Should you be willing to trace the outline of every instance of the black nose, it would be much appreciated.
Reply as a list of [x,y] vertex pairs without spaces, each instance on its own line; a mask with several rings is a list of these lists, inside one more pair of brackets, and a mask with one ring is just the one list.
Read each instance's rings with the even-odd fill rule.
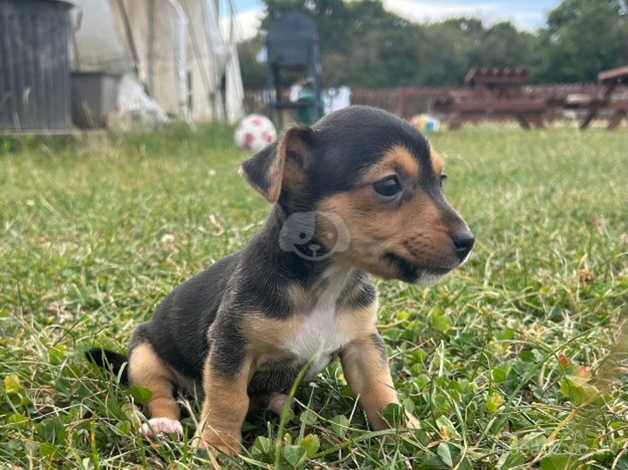
[[468,255],[471,250],[474,244],[475,239],[473,233],[467,230],[465,231],[461,231],[450,234],[451,237],[454,244],[456,253],[461,261]]

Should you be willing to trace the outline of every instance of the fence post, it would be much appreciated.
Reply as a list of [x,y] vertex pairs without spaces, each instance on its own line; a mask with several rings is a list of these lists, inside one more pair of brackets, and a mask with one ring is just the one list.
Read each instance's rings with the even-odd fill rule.
[[399,116],[403,118],[405,114],[405,104],[406,92],[406,88],[402,87],[401,86],[398,90],[398,96],[397,113]]

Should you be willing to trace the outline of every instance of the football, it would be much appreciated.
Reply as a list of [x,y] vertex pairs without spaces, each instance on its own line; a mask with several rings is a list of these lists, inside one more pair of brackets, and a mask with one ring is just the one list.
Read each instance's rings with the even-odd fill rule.
[[236,128],[234,137],[235,143],[239,148],[256,152],[261,150],[276,139],[277,135],[274,125],[267,117],[257,114],[251,114],[242,119]]

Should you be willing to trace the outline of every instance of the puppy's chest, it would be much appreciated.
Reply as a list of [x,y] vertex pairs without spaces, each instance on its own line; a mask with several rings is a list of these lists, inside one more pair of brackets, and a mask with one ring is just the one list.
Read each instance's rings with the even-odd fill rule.
[[293,356],[296,363],[305,363],[312,360],[309,376],[314,375],[327,366],[327,365],[343,347],[360,335],[367,325],[368,319],[364,318],[352,309],[342,305],[342,300],[340,296],[339,285],[331,285],[320,293],[314,305],[300,315],[301,321],[296,324],[292,334],[286,337],[282,348]]
[[375,324],[376,302],[369,306],[353,306],[353,302],[346,296],[347,276],[331,271],[318,286],[304,293],[290,318],[275,324],[276,333],[259,334],[258,339],[264,343],[265,354],[260,363],[261,368],[275,367],[279,359],[286,367],[299,369],[311,360],[311,363],[306,379],[312,377],[325,368],[341,349],[353,340],[371,333]]
[[335,306],[320,306],[320,307],[308,313],[303,321],[297,328],[293,336],[286,338],[286,342],[283,346],[298,358],[305,361],[318,354],[330,354],[336,352],[353,339],[352,331],[347,331],[345,323],[341,317],[344,313],[339,311]]
[[306,380],[314,376],[324,369],[336,355],[340,349],[353,339],[352,334],[344,328],[338,316],[343,314],[333,307],[331,308],[320,308],[310,312],[291,335],[285,339],[281,349],[290,355],[293,366],[300,367],[311,361]]

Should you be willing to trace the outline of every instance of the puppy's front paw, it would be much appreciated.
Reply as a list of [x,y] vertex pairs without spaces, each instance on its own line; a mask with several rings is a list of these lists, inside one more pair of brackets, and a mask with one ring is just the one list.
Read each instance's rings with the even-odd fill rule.
[[228,455],[236,455],[240,452],[241,441],[240,436],[234,436],[227,433],[219,433],[209,430],[205,430],[201,436],[200,447],[204,449],[216,449]]
[[408,412],[406,412],[405,427],[411,429],[420,429],[421,425],[419,419],[415,417],[415,416]]
[[142,435],[149,440],[161,437],[167,434],[176,434],[179,438],[183,438],[183,429],[181,424],[178,420],[174,420],[169,418],[162,417],[160,418],[151,418],[147,423],[143,423],[140,429]]

